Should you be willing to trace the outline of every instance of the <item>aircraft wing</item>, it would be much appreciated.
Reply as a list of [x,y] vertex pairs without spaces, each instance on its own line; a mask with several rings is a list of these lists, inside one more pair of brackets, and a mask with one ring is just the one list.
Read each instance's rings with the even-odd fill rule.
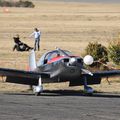
[[101,83],[101,79],[107,77],[105,78],[109,77],[120,76],[120,70],[111,70],[109,71],[103,71],[95,72],[94,71],[93,76],[90,76],[86,75],[88,80],[88,85],[89,83],[92,84],[100,84]]
[[105,78],[109,77],[120,76],[120,70],[111,70],[109,71],[101,71],[95,72],[94,71],[93,76],[87,74],[83,74],[83,76],[86,76],[88,83],[89,84],[100,84],[101,83],[101,79],[107,77]]
[[5,76],[6,78],[6,82],[16,83],[20,84],[33,85],[38,85],[38,81],[40,76],[43,78],[48,78],[51,76],[47,73],[41,73],[34,71],[28,71],[20,70],[12,69],[4,68],[0,68],[0,76]]
[[101,79],[105,77],[109,77],[120,76],[120,70],[111,70],[109,71],[102,71],[91,73],[94,75],[90,75],[85,73],[81,75],[81,77],[73,81],[70,81],[70,86],[75,86],[84,85],[84,81],[86,78],[87,82],[88,85],[99,84],[101,83]]
[[109,71],[101,71],[93,73],[93,76],[104,77],[109,77],[116,76],[120,76],[120,70],[111,70]]

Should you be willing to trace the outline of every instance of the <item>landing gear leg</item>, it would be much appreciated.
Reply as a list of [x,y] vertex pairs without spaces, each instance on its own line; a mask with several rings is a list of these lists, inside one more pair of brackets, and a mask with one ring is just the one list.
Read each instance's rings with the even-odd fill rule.
[[87,95],[92,95],[94,91],[93,88],[88,86],[87,83],[87,78],[85,76],[84,81],[84,90]]
[[38,86],[34,86],[33,90],[36,96],[38,96],[42,93],[43,89],[41,78],[41,76],[39,79]]

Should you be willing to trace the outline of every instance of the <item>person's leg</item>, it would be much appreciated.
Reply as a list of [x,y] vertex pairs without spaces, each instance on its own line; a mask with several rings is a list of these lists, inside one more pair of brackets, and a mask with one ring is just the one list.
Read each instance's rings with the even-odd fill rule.
[[23,49],[22,47],[23,51],[25,51],[27,50],[27,45],[25,44],[23,44]]
[[40,49],[40,39],[38,39],[38,52]]
[[25,51],[29,51],[30,49],[30,47],[26,44],[24,44],[25,48]]
[[38,41],[38,52],[40,49],[40,44],[39,46],[40,41]]
[[17,51],[21,51],[20,45],[18,44],[16,44],[16,49]]
[[14,51],[17,47],[18,46],[14,45],[13,50]]
[[36,51],[37,40],[35,38],[34,50]]
[[36,39],[36,50],[39,50],[39,41],[40,40]]

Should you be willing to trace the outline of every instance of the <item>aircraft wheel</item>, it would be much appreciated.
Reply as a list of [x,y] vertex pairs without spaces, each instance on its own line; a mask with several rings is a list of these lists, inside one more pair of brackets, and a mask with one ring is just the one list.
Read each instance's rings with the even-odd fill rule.
[[36,91],[35,96],[40,96],[41,94],[41,92],[37,92]]
[[84,89],[85,94],[88,96],[92,96],[94,91],[93,88],[92,88],[88,86],[87,85]]
[[43,86],[35,86],[33,90],[35,94],[35,96],[39,96],[43,91]]
[[88,93],[85,95],[89,96],[93,96],[93,93]]

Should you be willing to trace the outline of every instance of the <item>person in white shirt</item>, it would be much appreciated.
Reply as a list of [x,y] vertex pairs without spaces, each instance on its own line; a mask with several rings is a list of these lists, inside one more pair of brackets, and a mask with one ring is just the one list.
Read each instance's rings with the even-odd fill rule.
[[40,45],[40,40],[41,32],[36,28],[35,27],[34,31],[30,36],[31,38],[33,35],[35,40],[34,47],[35,52],[38,48],[38,52],[40,50],[40,46],[39,43]]

